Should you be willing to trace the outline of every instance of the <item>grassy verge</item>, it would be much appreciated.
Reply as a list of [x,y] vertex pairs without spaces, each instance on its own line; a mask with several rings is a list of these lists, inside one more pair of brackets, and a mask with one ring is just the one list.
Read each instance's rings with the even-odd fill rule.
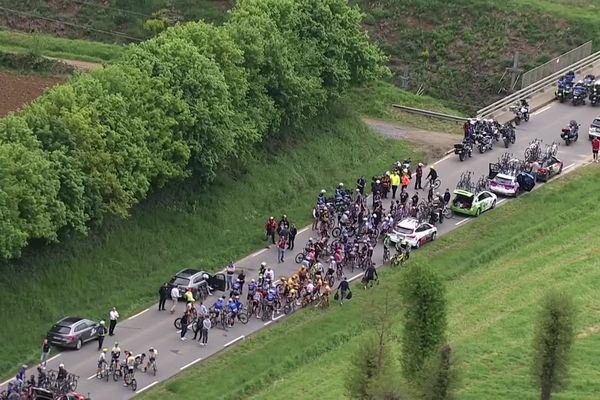
[[262,246],[262,224],[269,214],[285,212],[299,227],[308,223],[316,188],[331,187],[340,180],[353,182],[359,172],[367,175],[387,169],[390,161],[404,155],[418,157],[404,142],[385,139],[368,130],[356,115],[341,105],[327,115],[288,135],[288,140],[267,143],[256,155],[255,159],[244,166],[232,166],[219,174],[217,180],[207,188],[200,188],[190,181],[164,189],[133,210],[130,220],[108,220],[88,237],[76,236],[56,246],[29,250],[22,259],[1,267],[0,284],[0,320],[13,321],[15,315],[27,316],[12,323],[2,324],[0,331],[3,343],[0,353],[0,374],[5,375],[19,363],[37,358],[39,342],[51,323],[64,315],[79,314],[99,318],[105,314],[108,306],[115,304],[126,314],[131,314],[155,300],[156,286],[183,266],[195,266],[216,270],[232,259],[240,258]]
[[354,89],[349,93],[349,98],[354,108],[361,114],[368,117],[398,122],[403,125],[425,129],[433,131],[455,133],[462,134],[462,126],[457,123],[430,118],[399,111],[393,108],[391,104],[397,104],[405,106],[424,109],[434,111],[451,115],[462,116],[463,114],[444,105],[442,101],[433,98],[428,96],[419,96],[411,92],[402,90],[392,84],[382,81],[378,81],[366,86]]
[[[600,271],[596,255],[600,211],[595,205],[596,195],[600,189],[597,167],[589,166],[487,214],[415,253],[409,264],[427,264],[438,271],[447,283],[449,307],[449,340],[459,357],[463,383],[457,396],[460,400],[533,400],[539,397],[529,378],[530,350],[533,322],[539,300],[550,286],[572,293],[580,311],[576,326],[579,333],[573,350],[571,383],[566,391],[552,397],[558,399],[594,400],[600,390],[600,374],[594,366],[600,354],[600,319],[598,315]],[[365,292],[355,287],[355,296],[351,303],[323,312],[311,310],[297,314],[220,355],[186,371],[140,396],[144,400],[188,397],[198,392],[197,381],[202,380],[202,391],[212,398],[229,399],[288,399],[301,393],[306,397],[317,396],[323,400],[338,400],[344,397],[343,381],[349,358],[359,338],[369,329],[361,324],[365,301],[383,301],[385,291],[397,293],[397,281],[402,270],[383,270],[380,285],[373,291]],[[224,374],[228,369],[236,374]]]
[[41,55],[50,57],[101,63],[104,62],[109,62],[116,59],[121,55],[125,48],[124,46],[78,39],[68,39],[58,38],[42,34],[29,34],[4,30],[0,30],[0,51],[11,53],[29,53],[40,56]]

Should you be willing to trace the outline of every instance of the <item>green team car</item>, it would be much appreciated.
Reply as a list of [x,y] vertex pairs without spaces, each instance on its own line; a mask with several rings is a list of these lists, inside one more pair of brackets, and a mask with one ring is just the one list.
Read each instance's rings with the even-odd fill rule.
[[455,213],[460,214],[464,214],[472,216],[477,216],[486,211],[495,207],[497,201],[497,197],[495,194],[488,191],[482,191],[475,194],[465,190],[457,189],[453,192],[455,196],[451,204],[451,210]]

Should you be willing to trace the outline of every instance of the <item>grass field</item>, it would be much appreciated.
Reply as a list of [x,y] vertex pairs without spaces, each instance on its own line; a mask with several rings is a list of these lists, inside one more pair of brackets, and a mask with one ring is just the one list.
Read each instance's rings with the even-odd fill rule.
[[246,165],[232,165],[220,172],[216,181],[207,188],[199,188],[191,181],[165,188],[134,209],[131,218],[125,221],[109,219],[88,237],[76,236],[57,245],[41,249],[29,248],[22,259],[1,266],[3,273],[0,277],[0,318],[12,322],[15,315],[27,316],[0,327],[0,335],[4,342],[0,350],[0,375],[5,376],[18,364],[37,358],[39,342],[51,323],[66,314],[80,314],[99,319],[105,314],[108,305],[119,304],[123,315],[131,315],[155,300],[156,286],[184,266],[198,266],[217,271],[230,260],[240,258],[262,246],[262,224],[268,214],[286,212],[299,227],[308,223],[316,188],[331,187],[339,181],[354,181],[358,173],[367,175],[384,170],[392,160],[405,155],[420,158],[403,142],[384,139],[368,130],[346,106],[340,105],[327,115],[290,134],[287,140],[267,143],[257,153],[255,160]]
[[117,45],[86,40],[72,40],[54,37],[49,35],[39,34],[28,34],[12,31],[0,30],[0,51],[18,53],[29,53],[51,57],[94,62],[107,62],[118,59],[126,47],[122,45]]
[[[597,238],[600,234],[599,213],[595,200],[600,187],[597,166],[591,165],[568,175],[471,222],[414,254],[408,265],[427,264],[438,272],[446,282],[449,307],[449,341],[458,356],[462,382],[457,398],[467,400],[533,400],[539,397],[529,380],[530,346],[534,320],[542,295],[551,287],[566,291],[574,296],[579,312],[576,324],[579,333],[573,349],[571,382],[566,392],[555,395],[553,399],[596,400],[600,391],[600,372],[596,366],[600,353],[600,291],[600,263],[597,257]],[[386,269],[382,274],[380,285],[367,293],[354,285],[355,295],[351,303],[323,312],[312,310],[298,313],[208,361],[186,371],[140,396],[143,400],[188,398],[198,392],[198,383],[201,379],[203,397],[223,399],[290,399],[301,393],[305,398],[316,397],[322,400],[338,400],[345,397],[343,383],[350,355],[360,338],[368,332],[362,312],[367,302],[382,301],[386,292],[397,293],[397,283],[402,271]],[[401,325],[399,321],[394,329],[400,333]]]

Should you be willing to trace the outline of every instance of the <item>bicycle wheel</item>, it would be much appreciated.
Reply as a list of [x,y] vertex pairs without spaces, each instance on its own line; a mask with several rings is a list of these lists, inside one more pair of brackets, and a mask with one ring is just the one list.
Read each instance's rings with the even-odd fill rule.
[[332,236],[336,238],[339,237],[340,233],[341,233],[341,229],[338,227],[337,227],[332,230]]
[[247,324],[248,320],[247,314],[241,313],[239,315],[238,313],[238,318],[241,323],[246,324]]
[[302,253],[298,253],[295,257],[295,262],[298,264],[302,263],[302,262],[304,259],[304,254]]
[[119,369],[115,369],[113,373],[113,379],[114,381],[118,381],[120,377],[121,373]]
[[439,188],[441,184],[441,180],[439,178],[437,179],[433,182],[433,188],[435,189]]
[[174,325],[177,330],[181,330],[182,328],[181,321],[181,317],[174,319]]
[[135,378],[132,378],[131,383],[130,383],[132,391],[134,391],[134,393],[137,389],[137,382]]
[[75,391],[77,388],[78,384],[78,380],[76,379],[71,379],[68,384],[68,388],[69,387],[71,391]]
[[108,369],[106,367],[104,370],[104,378],[108,383],[109,379],[110,374]]

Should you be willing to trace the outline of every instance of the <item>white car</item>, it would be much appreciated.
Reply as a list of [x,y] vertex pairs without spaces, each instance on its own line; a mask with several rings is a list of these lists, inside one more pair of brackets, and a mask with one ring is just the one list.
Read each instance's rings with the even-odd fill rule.
[[454,191],[455,197],[451,204],[451,209],[454,213],[470,215],[471,216],[478,216],[482,213],[495,207],[497,201],[497,197],[495,194],[488,191],[482,191],[475,194],[461,189],[457,189]]
[[435,240],[437,233],[437,228],[434,226],[426,222],[420,222],[414,218],[407,218],[396,224],[391,234],[391,240],[396,243],[405,240],[413,247],[418,248],[423,244]]
[[589,131],[589,139],[591,140],[595,137],[599,137],[600,139],[600,116],[597,116],[593,121],[590,126]]
[[505,196],[517,196],[520,188],[516,176],[499,173],[493,179],[489,181],[489,187],[491,192]]

